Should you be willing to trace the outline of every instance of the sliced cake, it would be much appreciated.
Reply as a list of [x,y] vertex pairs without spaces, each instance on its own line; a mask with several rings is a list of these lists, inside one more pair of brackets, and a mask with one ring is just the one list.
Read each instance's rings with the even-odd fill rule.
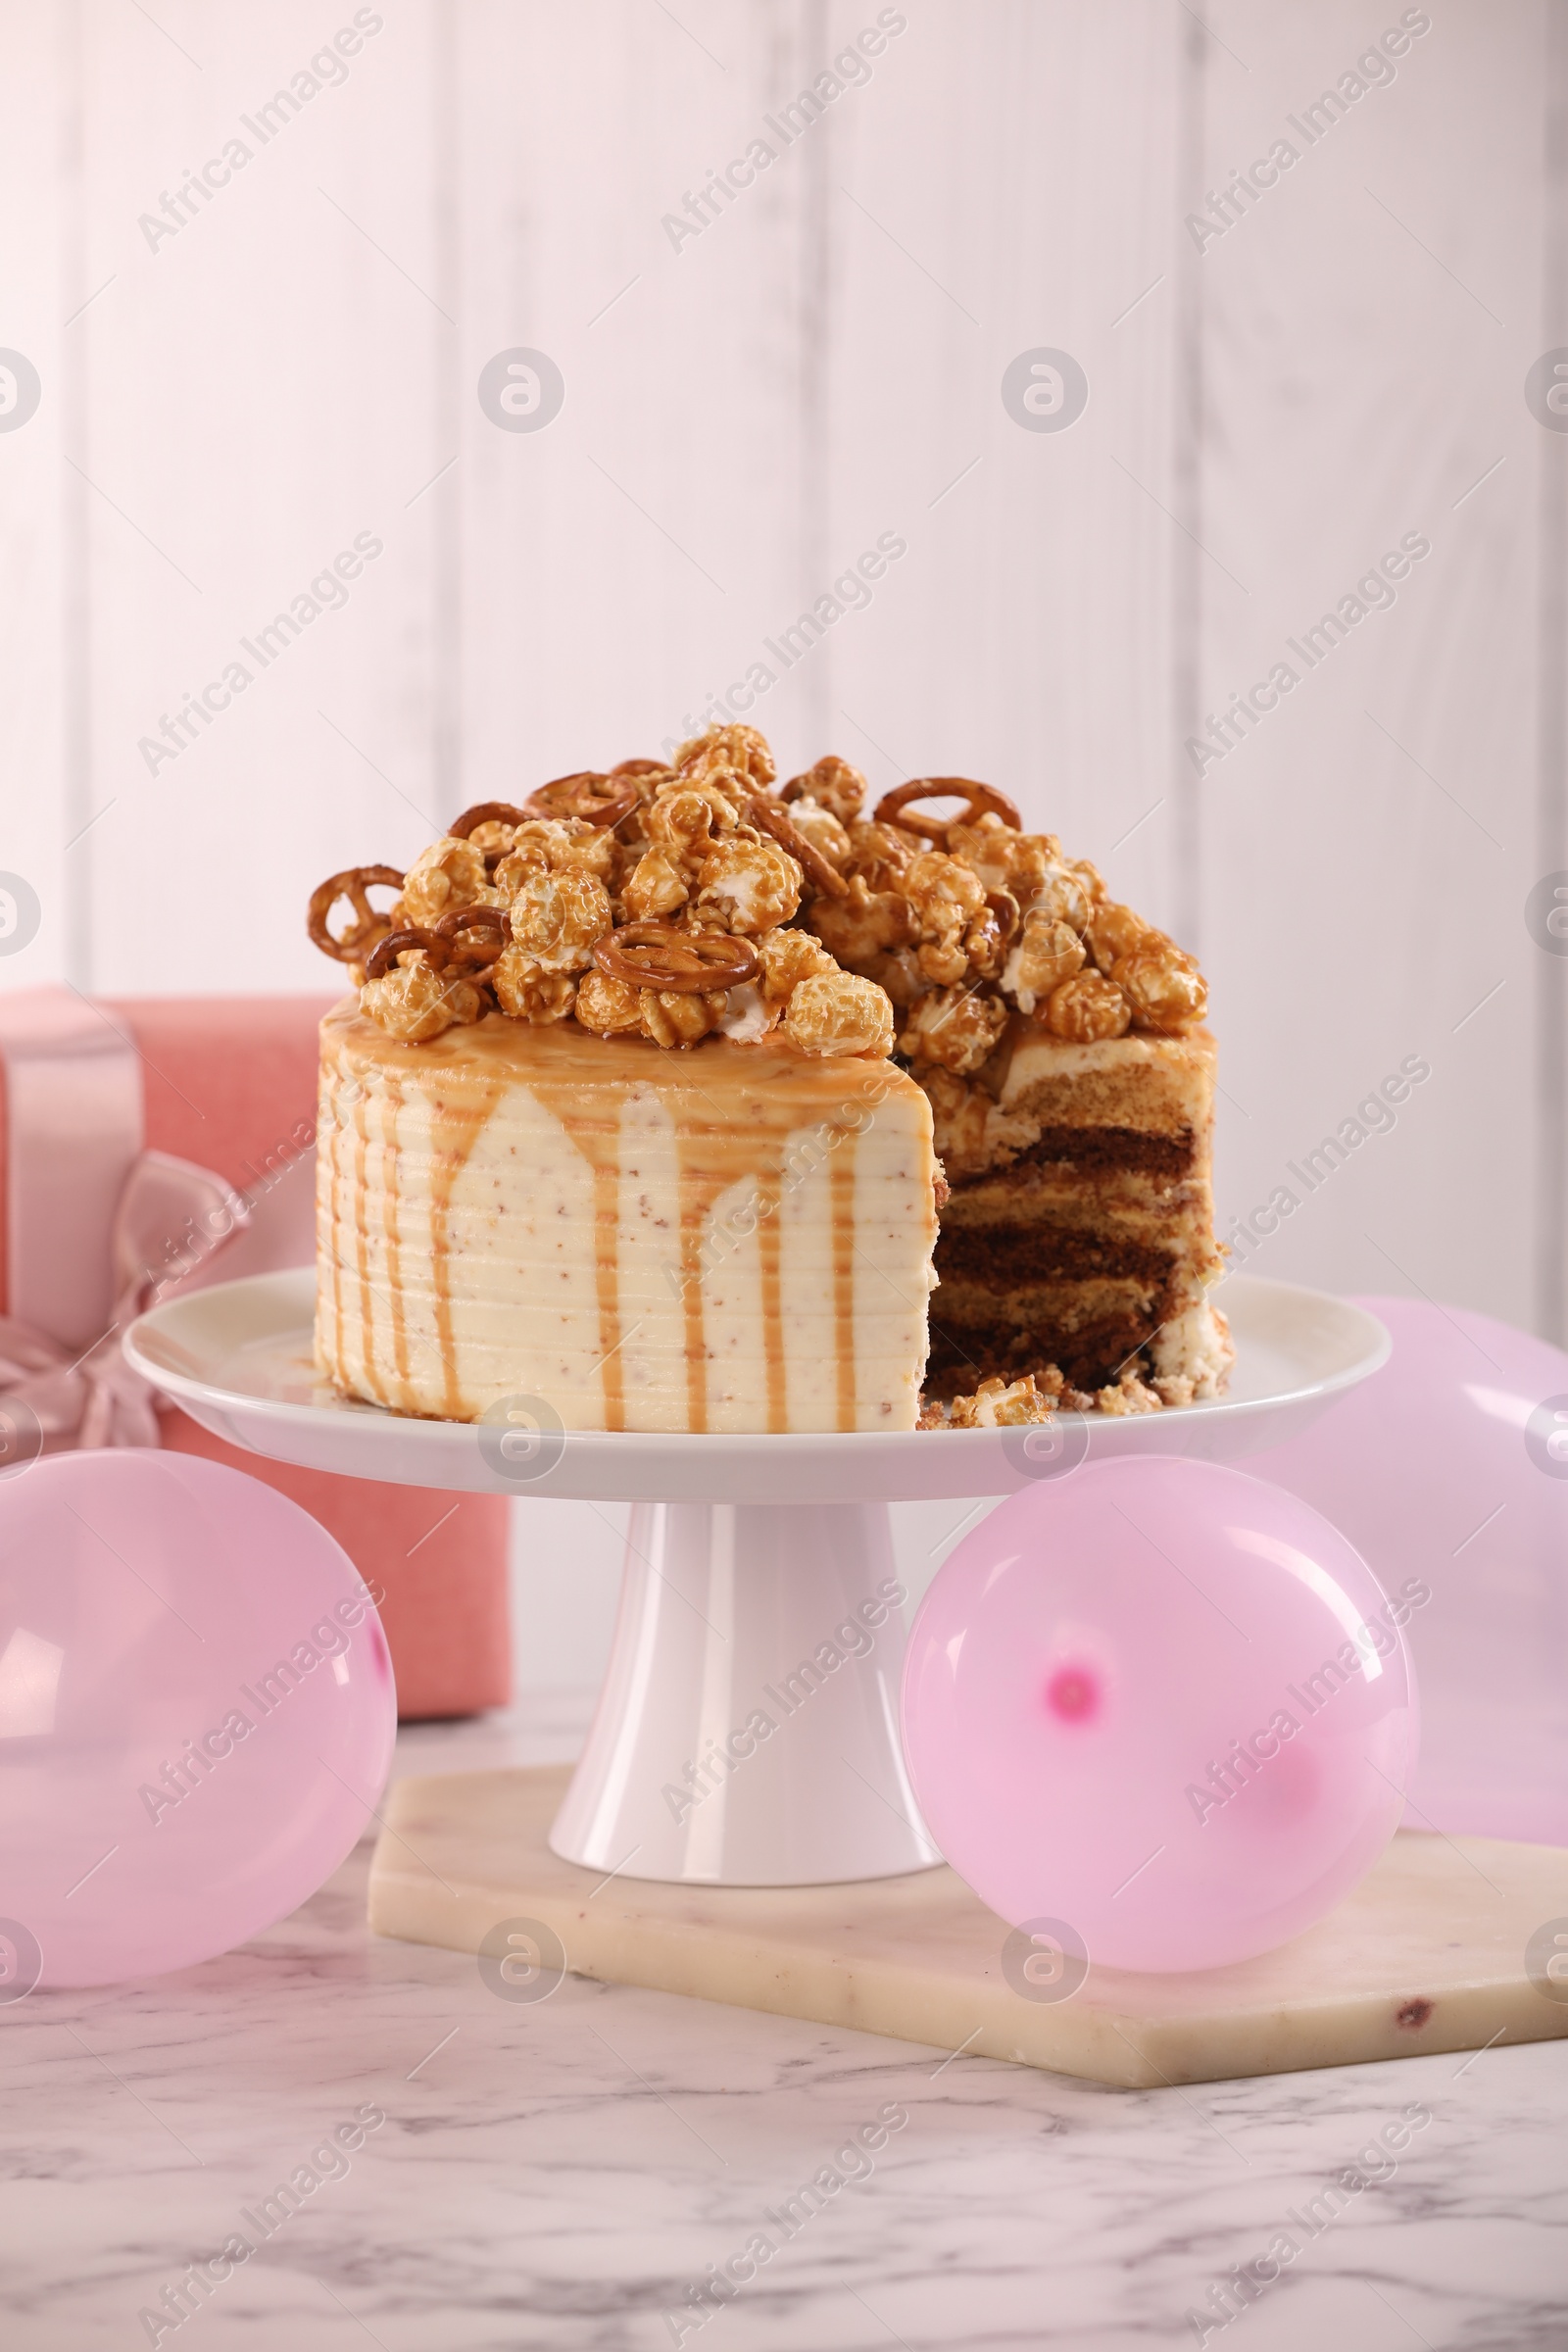
[[696,1432],[887,1430],[1042,1419],[1060,1405],[1124,1413],[1191,1403],[1222,1390],[1231,1358],[1224,1323],[1205,1295],[1218,1274],[1209,1173],[1214,1054],[1197,966],[1047,835],[1026,834],[1004,795],[959,778],[915,778],[864,813],[864,778],[835,756],[777,789],[771,754],[756,730],[733,725],[692,740],[672,757],[557,779],[525,802],[472,808],[407,868],[365,867],[329,877],[311,902],[311,936],[348,968],[359,992],[323,1024],[318,1199],[318,1359],[346,1393],[409,1413],[468,1420],[518,1396],[541,1398],[566,1428]]

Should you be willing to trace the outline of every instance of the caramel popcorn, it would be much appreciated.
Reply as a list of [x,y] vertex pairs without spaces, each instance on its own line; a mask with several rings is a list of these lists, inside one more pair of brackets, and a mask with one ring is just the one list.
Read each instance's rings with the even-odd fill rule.
[[777,772],[769,746],[760,731],[742,723],[710,730],[680,745],[674,755],[673,767],[684,778],[731,775],[754,788],[765,788],[773,783]]
[[1123,994],[1111,980],[1087,969],[1059,984],[1045,1002],[1045,1021],[1052,1034],[1071,1044],[1090,1044],[1125,1035],[1131,1023],[1131,1009]]
[[1046,876],[1059,860],[1059,844],[1053,835],[1025,835],[1011,830],[993,814],[985,814],[974,825],[957,822],[949,828],[948,853],[970,868],[988,891],[1007,891],[1026,908],[1035,904]]
[[563,1018],[573,1009],[576,982],[569,973],[549,970],[521,948],[514,944],[503,951],[493,966],[491,982],[500,1009],[514,1018],[544,1025]]
[[1097,969],[1108,978],[1117,959],[1127,956],[1152,935],[1152,927],[1130,907],[1108,901],[1097,907],[1085,927],[1085,942]]
[[429,1042],[452,1026],[470,1023],[479,1016],[480,1002],[477,990],[467,981],[437,973],[427,962],[411,957],[380,977],[365,984],[360,993],[361,1007],[399,1041],[416,1044]]
[[887,951],[911,946],[919,936],[918,918],[908,900],[894,890],[874,891],[862,874],[853,876],[848,895],[842,899],[820,898],[808,908],[808,921],[829,952],[846,967],[862,972],[868,960]]
[[454,908],[482,900],[490,881],[481,851],[466,839],[448,836],[431,845],[416,858],[404,878],[402,904],[408,923],[431,927],[441,916]]
[[641,1015],[645,1032],[655,1043],[666,1049],[693,1045],[717,1028],[723,1016],[726,1000],[721,992],[703,994],[665,991],[641,991]]
[[984,1380],[972,1394],[953,1399],[946,1426],[968,1428],[980,1428],[1036,1425],[1052,1420],[1054,1405],[1040,1390],[1032,1373],[1008,1384],[997,1376]]
[[843,870],[851,856],[851,840],[845,826],[831,810],[810,800],[798,800],[789,806],[789,819],[806,841],[836,869]]
[[590,970],[579,983],[573,1008],[577,1021],[584,1027],[600,1035],[634,1033],[643,1031],[643,992],[597,970]]
[[610,899],[603,885],[591,873],[568,869],[559,872],[537,871],[526,874],[509,908],[513,942],[500,960],[520,974],[522,962],[530,959],[542,974],[577,974],[591,964],[595,943],[613,926]]
[[1036,907],[1025,918],[1021,935],[1009,954],[1002,976],[1004,988],[1024,1014],[1033,1014],[1039,1004],[1060,985],[1082,969],[1087,954],[1077,931],[1067,922],[1054,918],[1047,909]]
[[713,789],[683,785],[660,794],[642,811],[643,832],[649,844],[662,851],[674,865],[693,871],[707,856],[713,845],[715,830],[732,831],[736,820],[734,808],[724,796]]
[[1007,1021],[1007,1006],[980,990],[950,987],[923,996],[912,1004],[898,1049],[915,1062],[935,1063],[961,1076],[980,1068],[998,1045]]
[[755,942],[762,967],[762,994],[765,1004],[782,1005],[804,980],[832,974],[839,968],[831,955],[811,933],[794,929],[777,928],[760,935]]
[[978,876],[948,854],[933,850],[916,855],[901,878],[900,889],[908,900],[920,926],[920,938],[933,941],[960,936],[965,925],[986,906],[985,889]]
[[699,875],[698,905],[721,910],[727,929],[740,936],[752,936],[776,927],[794,914],[799,906],[804,878],[801,866],[771,840],[738,835],[716,843],[703,862]]
[[1171,943],[1152,934],[1132,953],[1116,959],[1110,975],[1130,1004],[1135,1028],[1179,1035],[1201,1019],[1206,1008],[1206,985],[1193,960]]
[[850,827],[859,815],[867,790],[865,775],[842,759],[831,754],[816,761],[810,769],[791,780],[781,796],[790,804],[797,822],[802,802],[830,813],[841,827]]
[[663,849],[652,848],[646,850],[626,879],[621,893],[627,920],[636,921],[653,920],[670,914],[685,904],[689,895],[688,886],[676,864]]
[[864,1055],[880,1057],[892,1052],[894,1028],[891,1005],[879,987],[854,974],[838,971],[805,979],[791,993],[783,1024],[785,1034],[803,1051],[818,1056]]
[[872,894],[895,888],[922,847],[916,838],[892,825],[873,821],[864,823],[853,822],[847,827],[852,851],[844,870],[850,877],[860,876]]
[[[541,784],[518,806],[493,800],[470,808],[407,870],[369,866],[332,877],[312,899],[311,937],[363,984],[364,1010],[411,1041],[494,1014],[536,1023],[568,1017],[601,1036],[639,1035],[676,1051],[718,1031],[742,1043],[772,1036],[808,1054],[886,1054],[897,1044],[931,1098],[942,1146],[965,1163],[1012,1147],[1000,1106],[982,1090],[1003,1084],[1011,1046],[1030,1021],[1065,1043],[1088,1045],[1138,1032],[1178,1037],[1203,1018],[1207,992],[1194,960],[1125,905],[1110,900],[1093,863],[1066,858],[1055,835],[1023,832],[1017,807],[995,787],[955,776],[922,777],[884,793],[868,818],[862,773],[831,753],[778,788],[772,753],[755,727],[716,726],[679,745],[669,762],[640,758]],[[340,935],[329,930],[334,893],[351,901],[354,920]],[[372,911],[365,891],[377,884],[402,890],[386,913]]]

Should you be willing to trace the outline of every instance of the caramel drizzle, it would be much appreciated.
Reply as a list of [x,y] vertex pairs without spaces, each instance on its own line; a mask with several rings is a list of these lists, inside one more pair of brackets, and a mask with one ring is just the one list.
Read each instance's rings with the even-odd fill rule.
[[782,1188],[780,1168],[776,1165],[758,1179],[757,1203],[763,1344],[769,1434],[782,1434],[787,1428],[787,1406],[780,1269],[781,1239],[779,1217]]
[[681,1292],[684,1325],[688,1426],[690,1434],[708,1431],[707,1362],[708,1358],[702,1291],[703,1269],[701,1256],[703,1228],[711,1200],[691,1164],[685,1148],[687,1139],[683,1132],[677,1141],[680,1206]]
[[452,1140],[431,1150],[431,1232],[433,1306],[443,1386],[443,1415],[452,1420],[470,1418],[459,1384],[452,1317],[451,1267],[451,1224],[453,1188],[499,1098],[496,1088],[480,1084],[467,1091],[465,1099],[432,1102],[432,1139],[446,1132]]
[[402,1279],[402,1243],[398,1176],[397,1128],[404,1102],[402,1084],[396,1073],[387,1073],[386,1101],[382,1110],[382,1179],[383,1226],[392,1328],[393,1353],[402,1410],[411,1411],[414,1401]]
[[853,1432],[857,1426],[855,1317],[855,1239],[854,1195],[856,1135],[850,1130],[838,1130],[835,1137],[835,1149],[830,1167],[833,1271],[838,1401],[837,1428],[842,1432]]
[[599,1115],[584,1115],[571,1092],[543,1082],[531,1088],[536,1100],[558,1119],[571,1143],[592,1169],[594,1184],[594,1268],[599,1320],[600,1373],[606,1431],[625,1430],[623,1335],[620,1312],[618,1245],[620,1152],[619,1104],[600,1107]]
[[370,1278],[367,1176],[368,1138],[367,1103],[364,1095],[354,1104],[354,1151],[353,1154],[355,1252],[360,1300],[360,1347],[362,1377],[376,1399],[384,1405],[391,1403],[387,1388],[374,1363],[373,1292]]

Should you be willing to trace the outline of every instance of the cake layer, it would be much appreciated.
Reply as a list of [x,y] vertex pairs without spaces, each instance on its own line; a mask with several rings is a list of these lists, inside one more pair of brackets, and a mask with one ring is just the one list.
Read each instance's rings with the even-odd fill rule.
[[930,1109],[920,1089],[885,1060],[805,1057],[786,1049],[711,1038],[680,1054],[636,1038],[597,1039],[567,1023],[531,1027],[495,1016],[420,1045],[400,1044],[347,1003],[323,1022],[318,1200],[318,1356],[325,1372],[350,1393],[407,1413],[472,1420],[507,1397],[540,1398],[565,1428],[732,1432],[913,1428],[924,1367],[936,1205]]
[[1055,1364],[1073,1386],[1091,1391],[1114,1382],[1130,1360],[1181,1380],[1194,1347],[1164,1341],[1173,1328],[1192,1336],[1197,1313],[1198,1381],[1223,1377],[1224,1348],[1203,1300],[1220,1267],[1213,1241],[1210,1164],[1213,1043],[1202,1031],[1177,1039],[1135,1034],[1079,1047],[1031,1029],[1017,1035],[994,1095],[974,1086],[962,1105],[950,1105],[939,1138],[953,1182],[935,1260],[942,1288],[935,1307],[929,1388],[938,1395],[967,1389],[982,1375],[1010,1377]]

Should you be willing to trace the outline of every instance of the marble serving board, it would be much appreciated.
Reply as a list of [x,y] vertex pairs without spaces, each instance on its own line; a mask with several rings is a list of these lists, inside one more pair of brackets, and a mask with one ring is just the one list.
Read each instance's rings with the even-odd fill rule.
[[1568,1922],[1568,1849],[1404,1832],[1334,1915],[1283,1949],[1202,1975],[1142,1976],[1095,1967],[1070,1998],[1032,1997],[1012,1987],[1002,1964],[1008,1929],[946,1867],[884,1881],[783,1889],[688,1886],[596,1873],[555,1857],[546,1837],[570,1774],[564,1766],[405,1779],[389,1792],[369,1883],[368,1923],[377,1934],[477,1954],[512,1999],[547,1998],[562,1971],[863,2031],[1129,2087],[1202,2082],[1568,2035],[1568,2003],[1538,1991],[1526,1970],[1525,1945],[1550,1921]]

